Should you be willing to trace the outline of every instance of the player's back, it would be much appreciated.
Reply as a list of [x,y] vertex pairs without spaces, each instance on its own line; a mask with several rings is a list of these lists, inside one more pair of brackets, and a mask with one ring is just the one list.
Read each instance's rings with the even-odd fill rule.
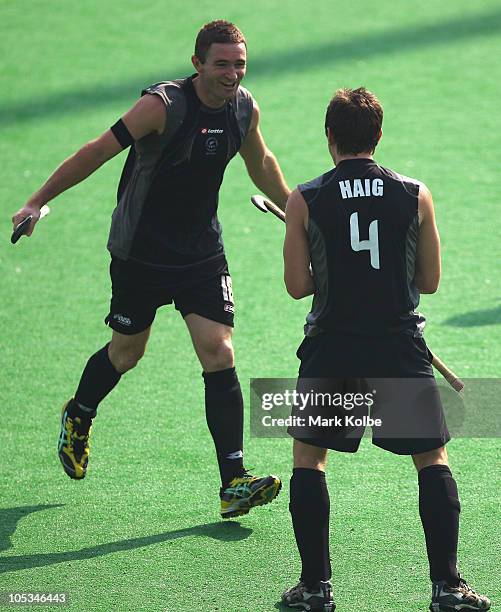
[[419,302],[419,292],[413,283],[419,225],[418,212],[419,182],[381,167],[371,158],[343,160],[332,170],[308,183],[298,186],[309,208],[308,236],[316,290],[311,311],[308,315],[306,333],[310,336],[322,331],[337,331],[373,335],[387,334],[416,326],[422,318],[414,310]]

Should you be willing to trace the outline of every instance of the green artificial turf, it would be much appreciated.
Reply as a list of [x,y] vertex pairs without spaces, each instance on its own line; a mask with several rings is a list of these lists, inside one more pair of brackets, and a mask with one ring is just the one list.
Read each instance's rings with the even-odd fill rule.
[[[0,45],[1,271],[0,591],[68,591],[71,610],[269,612],[277,609],[281,591],[296,581],[300,570],[288,510],[291,441],[246,437],[246,463],[258,473],[273,472],[283,477],[286,486],[277,501],[225,525],[218,517],[218,480],[212,443],[205,424],[202,379],[184,324],[172,307],[158,313],[146,356],[103,403],[94,429],[90,472],[85,482],[71,482],[63,473],[56,456],[59,408],[73,393],[87,358],[110,338],[104,323],[110,294],[106,240],[123,155],[113,160],[87,181],[59,198],[32,238],[10,246],[11,216],[63,158],[108,127],[132,104],[145,84],[189,74],[194,37],[202,23],[220,17],[235,21],[245,32],[249,46],[249,68],[245,83],[261,105],[263,136],[278,158],[291,187],[326,171],[331,165],[323,135],[323,117],[329,98],[337,87],[365,85],[376,92],[385,107],[384,135],[376,156],[378,163],[425,181],[433,192],[443,249],[443,275],[439,293],[422,298],[421,308],[428,318],[426,337],[430,346],[463,377],[494,378],[501,374],[501,227],[499,223],[499,109],[501,61],[501,10],[497,1],[420,2],[270,2],[234,3],[112,0],[71,3],[60,0],[0,0]],[[429,604],[428,568],[417,508],[417,480],[410,460],[386,454],[364,440],[358,456],[330,455],[332,577],[339,610],[422,612]],[[293,302],[283,288],[281,252],[283,226],[252,208],[248,197],[256,190],[245,173],[243,162],[237,158],[228,169],[221,193],[220,214],[236,299],[236,361],[247,404],[250,377],[293,377],[298,369],[295,354],[310,301]],[[461,571],[480,590],[499,603],[500,439],[460,439],[448,445],[463,504],[460,551]]]

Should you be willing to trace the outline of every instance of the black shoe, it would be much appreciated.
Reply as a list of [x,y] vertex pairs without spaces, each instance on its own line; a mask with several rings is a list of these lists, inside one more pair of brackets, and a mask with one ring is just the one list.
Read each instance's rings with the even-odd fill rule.
[[334,612],[336,605],[333,600],[332,591],[332,586],[330,581],[320,581],[317,585],[308,587],[302,580],[297,585],[284,592],[282,596],[282,603],[292,608],[296,608],[314,612]]
[[84,478],[86,474],[89,456],[89,441],[92,419],[75,415],[76,401],[71,399],[63,406],[61,420],[61,424],[58,448],[58,455],[65,472],[70,478],[79,480]]
[[490,609],[491,605],[490,601],[487,597],[477,594],[461,577],[458,586],[451,587],[444,581],[434,582],[432,588],[432,602],[429,608],[430,612],[442,612],[470,610],[482,611]]

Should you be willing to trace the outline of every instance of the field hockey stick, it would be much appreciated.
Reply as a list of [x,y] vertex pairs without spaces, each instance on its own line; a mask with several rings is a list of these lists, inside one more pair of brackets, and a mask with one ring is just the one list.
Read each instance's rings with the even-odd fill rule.
[[[430,350],[431,362],[433,366],[447,381],[457,392],[461,392],[465,386],[463,381],[440,359]],[[269,211],[282,221],[285,221],[285,213],[273,202],[260,195],[253,195],[251,198],[251,202],[261,211],[265,213]]]
[[266,213],[269,211],[282,221],[285,222],[285,212],[281,209],[274,203],[260,195],[252,195],[251,198],[251,202],[261,211]]
[[[28,229],[33,216],[31,215],[26,217],[15,227],[11,236],[11,243],[14,244],[18,241],[23,234],[25,234]],[[45,217],[50,213],[50,209],[48,205],[43,205],[40,209],[40,215],[39,220]]]

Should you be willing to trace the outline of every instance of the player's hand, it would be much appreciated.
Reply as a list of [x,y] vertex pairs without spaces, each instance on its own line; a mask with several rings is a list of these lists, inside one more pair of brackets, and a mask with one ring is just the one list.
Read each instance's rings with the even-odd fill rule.
[[31,236],[34,230],[35,226],[38,221],[40,217],[40,207],[35,204],[29,204],[29,203],[24,206],[17,212],[13,215],[12,220],[14,229],[27,217],[31,215],[32,217],[30,224],[25,234],[27,236]]

